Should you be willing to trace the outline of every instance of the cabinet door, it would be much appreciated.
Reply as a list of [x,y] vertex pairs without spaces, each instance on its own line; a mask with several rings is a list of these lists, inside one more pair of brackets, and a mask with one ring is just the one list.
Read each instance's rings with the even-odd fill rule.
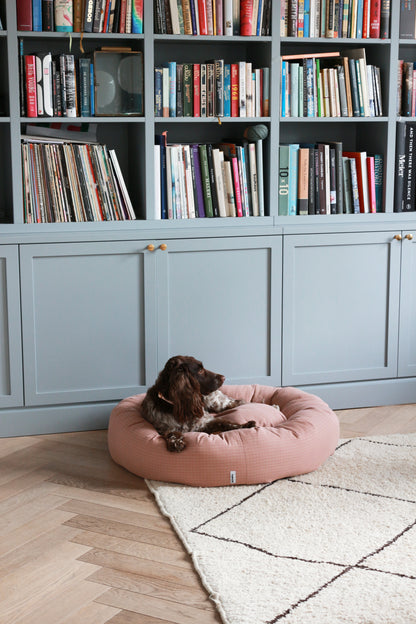
[[399,357],[398,374],[403,377],[408,376],[416,376],[416,322],[415,324],[416,313],[416,232],[404,232],[401,246],[402,250],[401,283],[400,315],[399,334]]
[[21,325],[18,256],[18,247],[13,245],[0,245],[0,252],[0,408],[22,405],[23,399],[22,372]]
[[21,249],[23,340],[26,403],[31,405],[106,400],[116,400],[142,390],[148,376],[153,377],[156,371],[155,350],[151,343],[155,346],[154,323],[155,315],[151,296],[145,298],[145,283],[154,283],[154,261],[143,243],[130,242],[98,243],[78,243],[23,245]]
[[238,239],[205,239],[168,242],[166,251],[158,251],[159,269],[159,307],[161,311],[158,325],[159,345],[158,357],[160,369],[169,357],[177,354],[192,355],[202,360],[207,368],[225,374],[228,383],[266,383],[280,384],[281,284],[281,237],[242,237]]
[[398,310],[400,269],[400,242],[394,239],[391,232],[288,236],[284,239],[283,303],[283,384],[312,384],[395,377],[397,373]]

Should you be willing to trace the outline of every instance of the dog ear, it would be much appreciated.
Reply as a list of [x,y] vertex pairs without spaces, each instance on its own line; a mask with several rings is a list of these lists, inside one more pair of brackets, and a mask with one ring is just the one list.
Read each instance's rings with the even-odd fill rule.
[[176,421],[182,423],[189,422],[199,418],[203,415],[204,409],[203,401],[198,381],[193,376],[189,374],[186,367],[180,364],[175,372],[171,377],[171,381],[169,391],[169,398],[173,404],[173,415]]

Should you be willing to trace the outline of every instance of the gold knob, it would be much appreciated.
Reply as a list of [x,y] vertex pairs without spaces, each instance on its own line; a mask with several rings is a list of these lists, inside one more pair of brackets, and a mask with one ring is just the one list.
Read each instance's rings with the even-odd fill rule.
[[164,243],[163,242],[160,246],[160,249],[163,251],[167,249],[167,245]]
[[405,237],[406,239],[411,240],[413,239],[413,235],[411,234],[407,234]]
[[400,241],[402,240],[402,236],[400,234],[396,234],[394,237],[395,240]]
[[152,244],[148,244],[147,246],[147,250],[151,251],[151,252],[155,250],[155,246]]

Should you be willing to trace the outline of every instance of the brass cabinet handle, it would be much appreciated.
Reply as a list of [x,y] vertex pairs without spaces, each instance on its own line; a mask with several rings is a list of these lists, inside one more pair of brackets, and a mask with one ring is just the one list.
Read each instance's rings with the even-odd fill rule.
[[155,250],[155,246],[152,244],[148,244],[147,246],[147,250],[153,252]]
[[163,243],[162,243],[159,248],[163,251],[165,251],[167,248],[167,244]]
[[413,234],[407,234],[405,237],[406,239],[411,240],[413,239]]
[[402,240],[402,236],[400,234],[396,234],[394,237],[395,240],[400,241]]

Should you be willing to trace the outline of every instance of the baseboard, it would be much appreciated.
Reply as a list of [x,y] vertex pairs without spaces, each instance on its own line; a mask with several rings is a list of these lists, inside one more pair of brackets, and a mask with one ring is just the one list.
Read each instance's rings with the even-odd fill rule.
[[333,384],[300,386],[303,390],[315,394],[320,397],[330,405],[332,409],[349,409],[356,408],[388,405],[416,403],[416,378],[403,378],[401,379],[396,379],[356,382]]
[[0,437],[8,437],[79,431],[102,429],[107,429],[110,413],[118,402],[102,402],[104,403],[90,404],[64,405],[0,410]]

